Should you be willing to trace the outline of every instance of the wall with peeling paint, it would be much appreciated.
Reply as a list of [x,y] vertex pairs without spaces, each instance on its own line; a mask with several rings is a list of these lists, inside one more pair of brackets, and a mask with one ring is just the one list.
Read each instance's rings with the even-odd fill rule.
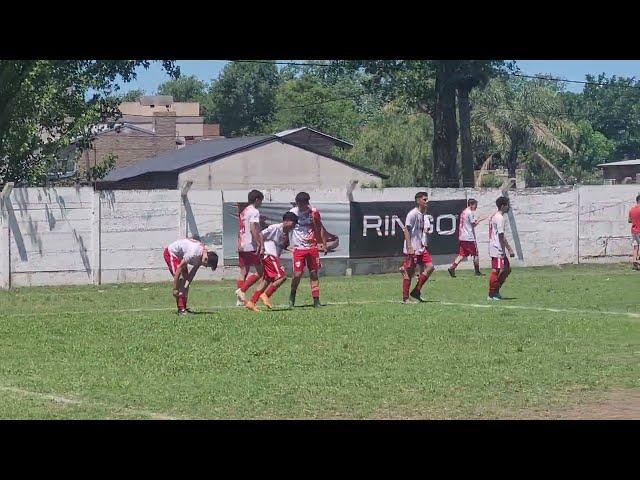
[[[216,280],[236,277],[236,268],[224,268],[222,246],[222,202],[246,200],[247,191],[192,190],[184,197],[176,190],[125,191],[95,191],[84,188],[16,188],[0,205],[0,288],[24,286],[126,282],[152,282],[169,280],[162,254],[163,248],[179,237],[196,235],[219,254],[221,267],[215,272],[206,269],[198,274],[200,279]],[[507,236],[517,253],[513,266],[530,266],[593,262],[627,262],[631,249],[630,228],[627,222],[628,211],[638,193],[638,185],[615,185],[526,189],[509,192],[512,208],[508,215]],[[427,190],[432,200],[477,198],[480,218],[495,212],[495,199],[502,194],[498,189],[463,189],[391,188],[387,189],[335,189],[309,192],[313,202],[321,208],[322,202],[376,201],[411,200],[417,190]],[[356,274],[396,272],[400,259],[388,258],[361,260],[335,259],[323,256],[324,274],[343,275],[348,267]],[[488,224],[485,220],[477,229],[481,266],[488,268]],[[297,190],[265,190],[265,201],[286,202],[294,198]],[[436,265],[449,266],[452,257],[434,256]],[[471,268],[470,262],[464,262],[460,268]]]

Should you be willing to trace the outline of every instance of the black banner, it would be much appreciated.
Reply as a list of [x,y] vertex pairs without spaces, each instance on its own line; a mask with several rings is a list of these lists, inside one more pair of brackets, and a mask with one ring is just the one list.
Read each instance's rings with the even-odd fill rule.
[[[415,202],[351,202],[350,245],[350,258],[402,256],[404,239],[403,230],[404,222],[409,211],[415,207]],[[431,226],[428,239],[429,251],[432,255],[443,254],[455,254],[458,250],[458,243],[459,215],[467,207],[466,200],[456,200],[428,201],[426,214],[430,216]]]

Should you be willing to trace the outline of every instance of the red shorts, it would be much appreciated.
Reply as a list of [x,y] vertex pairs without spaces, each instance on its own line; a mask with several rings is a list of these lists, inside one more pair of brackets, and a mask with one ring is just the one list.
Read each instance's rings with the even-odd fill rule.
[[477,244],[473,241],[469,241],[459,240],[459,248],[458,255],[464,257],[471,256],[478,257]]
[[263,272],[263,277],[268,281],[274,281],[287,276],[284,268],[281,264],[279,258],[271,255],[265,255],[262,260]]
[[294,272],[303,272],[306,265],[310,272],[319,270],[322,266],[320,260],[319,252],[317,247],[310,247],[312,248],[300,249],[294,248],[293,253],[293,268]]
[[163,256],[171,274],[174,275],[181,262],[180,258],[174,255],[166,247],[163,252]]
[[239,267],[261,266],[261,260],[255,251],[251,252],[238,252],[239,262]]
[[427,264],[432,263],[432,259],[429,252],[425,248],[425,251],[419,254],[410,255],[405,253],[404,260],[402,267],[406,270],[413,269],[419,264]]
[[491,268],[497,270],[501,270],[510,269],[510,264],[508,259],[505,255],[504,257],[491,257]]

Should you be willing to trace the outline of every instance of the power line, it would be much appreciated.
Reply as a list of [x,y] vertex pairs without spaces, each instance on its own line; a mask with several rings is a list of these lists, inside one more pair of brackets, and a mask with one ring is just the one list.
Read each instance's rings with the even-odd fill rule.
[[[608,87],[627,88],[638,88],[638,86],[632,85],[614,85],[606,83],[601,83],[589,81],[574,80],[554,77],[543,75],[530,75],[518,73],[505,72],[504,74],[510,76],[534,79],[541,80],[590,85],[608,88]],[[259,63],[280,65],[301,66],[326,67],[330,67],[332,66],[329,64],[295,62],[283,62],[263,60],[232,60],[239,63]]]

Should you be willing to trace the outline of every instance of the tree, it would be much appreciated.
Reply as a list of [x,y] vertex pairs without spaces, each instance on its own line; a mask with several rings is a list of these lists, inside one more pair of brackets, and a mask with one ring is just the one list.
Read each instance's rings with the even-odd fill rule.
[[336,62],[335,69],[361,69],[370,76],[366,85],[384,101],[401,101],[418,111],[430,115],[433,121],[434,133],[432,140],[433,160],[433,186],[458,186],[457,157],[458,123],[456,112],[456,95],[458,98],[461,123],[462,147],[465,170],[465,184],[473,184],[473,154],[471,148],[469,92],[474,88],[486,82],[486,78],[497,74],[506,66],[513,66],[502,61],[448,60],[427,61],[378,60],[374,61],[346,61]]
[[227,136],[237,136],[257,134],[263,133],[269,123],[273,120],[275,113],[275,99],[280,80],[275,63],[263,63],[231,62],[226,65],[218,78],[211,83],[208,93],[203,100],[203,113],[207,122],[220,123],[223,134]]
[[314,76],[306,74],[300,77],[284,81],[278,88],[275,99],[275,113],[274,120],[269,124],[268,131],[272,133],[287,129],[307,126],[331,135],[349,140],[353,139],[363,121],[363,117],[358,110],[358,93],[352,84],[344,83],[338,83],[333,86],[323,85],[319,79]]
[[432,154],[429,142],[425,142],[425,138],[431,138],[433,134],[433,128],[431,118],[425,115],[413,112],[397,103],[390,103],[381,110],[364,126],[360,129],[360,133],[354,142],[354,148],[343,154],[344,158],[356,164],[375,169],[390,176],[385,182],[386,186],[394,187],[425,186],[431,182],[432,176]]
[[474,157],[471,127],[471,112],[470,93],[475,88],[484,88],[490,79],[508,71],[515,70],[513,62],[497,61],[464,60],[458,61],[456,80],[460,133],[460,145],[463,187],[474,187]]
[[119,95],[119,100],[122,102],[136,102],[140,99],[139,98],[145,95],[145,91],[141,89],[136,89],[126,92],[125,94]]
[[603,73],[597,76],[587,75],[586,80],[593,83],[586,84],[582,94],[576,95],[567,95],[565,101],[571,114],[589,121],[593,128],[615,142],[615,149],[608,160],[621,160],[625,155],[636,159],[640,152],[640,82],[632,78],[619,77],[613,76],[609,78]]
[[186,76],[175,79],[169,80],[163,83],[158,87],[157,92],[160,95],[168,95],[172,96],[175,102],[201,102],[206,92],[207,84],[196,77],[197,76]]
[[[563,115],[560,96],[542,80],[502,79],[492,79],[485,90],[476,92],[472,100],[474,107],[472,116],[478,127],[477,134],[489,138],[494,150],[500,153],[506,162],[510,178],[515,177],[515,171],[519,160],[539,162],[550,168],[562,179],[562,175],[544,155],[549,152],[572,155],[573,151],[562,139],[576,137],[576,126]],[[526,154],[522,159],[519,154]]]
[[[89,147],[92,127],[98,123],[120,117],[117,107],[119,100],[115,95],[119,87],[117,83],[119,79],[128,82],[135,78],[137,67],[148,68],[150,62],[142,60],[97,61],[93,60],[38,60],[24,61],[0,60],[0,183],[12,181],[24,186],[41,183],[58,153],[74,140],[81,149]],[[164,68],[172,75],[180,74],[172,61],[163,61]],[[87,99],[89,91],[94,93]]]

